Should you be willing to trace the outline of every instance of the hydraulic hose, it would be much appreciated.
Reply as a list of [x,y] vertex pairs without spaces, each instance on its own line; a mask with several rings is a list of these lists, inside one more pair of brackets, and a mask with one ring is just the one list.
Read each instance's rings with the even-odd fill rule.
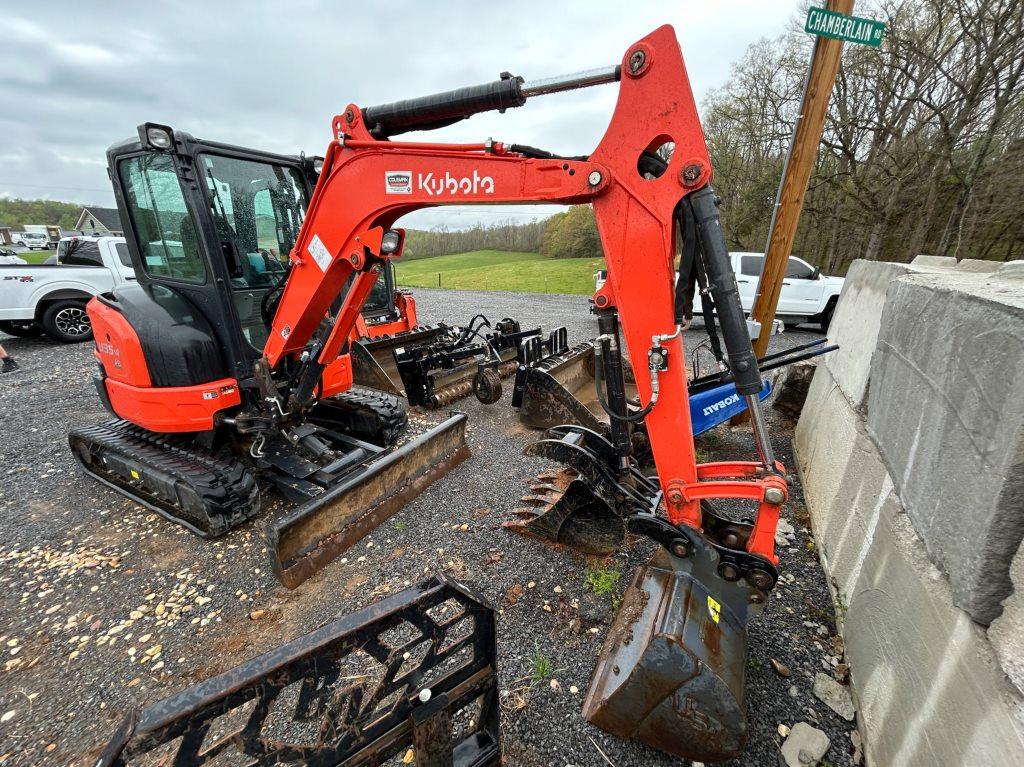
[[[652,411],[658,399],[659,391],[657,377],[652,375],[652,397],[648,404],[641,410],[631,414],[621,415],[615,412],[606,401],[602,392],[603,386],[603,356],[599,349],[595,349],[595,384],[598,401],[602,408],[611,419],[621,422],[634,423],[639,422]],[[595,347],[604,341],[595,338]]]

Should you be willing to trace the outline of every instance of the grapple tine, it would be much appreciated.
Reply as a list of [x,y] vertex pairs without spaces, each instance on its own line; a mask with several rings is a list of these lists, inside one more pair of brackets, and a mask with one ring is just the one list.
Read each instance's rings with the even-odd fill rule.
[[[625,541],[625,522],[606,501],[594,493],[586,483],[578,479],[572,481],[563,493],[551,502],[552,496],[528,496],[522,500],[538,507],[536,512],[525,509],[514,511],[521,519],[502,525],[510,530],[566,546],[587,554],[604,555],[612,553],[619,549]],[[533,514],[528,516],[524,511]]]

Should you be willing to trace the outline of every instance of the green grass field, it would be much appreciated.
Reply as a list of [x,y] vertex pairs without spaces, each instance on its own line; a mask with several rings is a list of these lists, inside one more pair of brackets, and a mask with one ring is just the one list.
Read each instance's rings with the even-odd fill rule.
[[44,250],[42,251],[26,251],[17,253],[18,257],[25,259],[26,262],[30,264],[42,264],[46,259],[55,254],[55,250]]
[[395,262],[398,285],[409,287],[439,287],[448,289],[590,295],[594,290],[593,273],[604,267],[604,259],[548,259],[536,253],[489,251],[478,251],[467,253]]

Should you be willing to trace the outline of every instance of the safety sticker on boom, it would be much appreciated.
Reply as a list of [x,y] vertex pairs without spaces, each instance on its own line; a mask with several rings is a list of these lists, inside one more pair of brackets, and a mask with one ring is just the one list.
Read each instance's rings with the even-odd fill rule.
[[720,621],[721,604],[711,596],[708,594],[707,599],[708,611],[711,618],[716,624]]
[[332,258],[330,253],[318,236],[314,234],[308,246],[307,250],[321,270],[326,272],[331,262]]

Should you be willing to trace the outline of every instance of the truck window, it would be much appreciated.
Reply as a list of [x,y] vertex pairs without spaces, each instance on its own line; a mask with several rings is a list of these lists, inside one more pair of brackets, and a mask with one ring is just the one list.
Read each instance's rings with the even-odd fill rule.
[[755,256],[741,256],[741,274],[751,276],[759,276],[762,268],[764,257],[760,255]]
[[119,163],[119,172],[130,216],[136,236],[145,271],[149,276],[202,284],[206,279],[206,269],[198,250],[193,222],[188,212],[172,159],[169,155],[153,153],[130,158]]
[[787,263],[787,267],[785,275],[786,278],[801,279],[810,279],[814,270],[806,264],[795,258],[790,257]]
[[57,260],[59,264],[81,266],[103,266],[99,246],[95,241],[81,240],[66,240],[59,243]]
[[126,267],[133,268],[130,253],[125,243],[116,243],[115,248],[118,258],[121,264]]

